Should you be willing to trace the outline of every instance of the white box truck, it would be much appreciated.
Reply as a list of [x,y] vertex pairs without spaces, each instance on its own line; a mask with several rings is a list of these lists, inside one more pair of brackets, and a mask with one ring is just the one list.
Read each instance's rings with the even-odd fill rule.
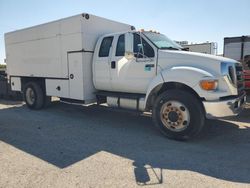
[[151,112],[155,124],[163,134],[172,139],[185,139],[192,138],[200,132],[206,118],[214,118],[237,115],[241,111],[246,99],[241,75],[242,67],[237,61],[231,59],[198,53],[182,51],[181,47],[161,33],[149,31],[136,31],[133,26],[109,20],[88,14],[81,14],[75,16],[17,31],[6,33],[5,37],[7,70],[12,90],[22,92],[27,106],[32,109],[40,109],[46,106],[51,100],[51,96],[55,96],[65,101],[81,102],[85,104],[97,102],[97,104],[106,103],[111,107],[131,109],[146,112]]
[[187,49],[187,51],[194,52],[204,53],[206,54],[217,55],[217,43],[215,42],[205,42],[207,43],[202,43],[188,44],[180,45],[183,47]]

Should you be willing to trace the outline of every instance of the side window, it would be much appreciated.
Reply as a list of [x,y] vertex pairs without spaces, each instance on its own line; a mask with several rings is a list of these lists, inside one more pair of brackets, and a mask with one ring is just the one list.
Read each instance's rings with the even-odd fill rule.
[[124,34],[119,36],[116,48],[116,56],[124,56],[125,50],[125,35]]
[[154,56],[154,51],[152,47],[142,38],[138,34],[134,33],[134,40],[133,51],[136,57],[137,55],[137,58],[143,58],[143,54],[144,55],[147,57],[154,57],[155,55]]
[[108,57],[109,55],[110,48],[112,44],[113,38],[114,37],[105,37],[102,41],[99,52],[99,57]]

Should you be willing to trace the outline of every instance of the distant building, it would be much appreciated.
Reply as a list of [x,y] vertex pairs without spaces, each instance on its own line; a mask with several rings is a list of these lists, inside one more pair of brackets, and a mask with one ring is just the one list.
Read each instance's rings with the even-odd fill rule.
[[213,42],[200,43],[194,44],[189,44],[188,41],[175,41],[183,47],[187,49],[188,51],[195,52],[203,53],[208,54],[217,55],[217,43]]

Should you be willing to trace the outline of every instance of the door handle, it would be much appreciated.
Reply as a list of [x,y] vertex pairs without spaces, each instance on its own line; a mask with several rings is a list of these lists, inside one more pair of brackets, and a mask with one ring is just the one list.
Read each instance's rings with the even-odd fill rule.
[[145,68],[152,68],[156,65],[152,64],[147,64],[146,63]]
[[58,85],[56,89],[59,91],[61,90],[61,87],[59,86]]
[[116,68],[116,63],[117,62],[113,61],[111,63],[111,68],[114,69]]
[[151,68],[154,68],[155,65],[153,64],[146,64],[144,70],[147,71],[151,71]]

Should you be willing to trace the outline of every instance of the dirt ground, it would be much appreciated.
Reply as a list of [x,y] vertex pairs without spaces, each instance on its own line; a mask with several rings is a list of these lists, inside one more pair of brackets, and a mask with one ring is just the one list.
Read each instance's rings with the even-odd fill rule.
[[146,115],[115,111],[107,108],[94,105],[87,107],[70,105],[55,102],[47,109],[39,111],[31,111],[21,102],[13,102],[0,100],[0,187],[89,187],[140,187],[146,185],[146,187],[244,187],[250,187],[250,104],[248,103],[245,110],[240,116],[225,120],[210,120],[206,122],[206,127],[201,136],[194,140],[186,142],[180,142],[167,139],[154,127],[150,117]]

